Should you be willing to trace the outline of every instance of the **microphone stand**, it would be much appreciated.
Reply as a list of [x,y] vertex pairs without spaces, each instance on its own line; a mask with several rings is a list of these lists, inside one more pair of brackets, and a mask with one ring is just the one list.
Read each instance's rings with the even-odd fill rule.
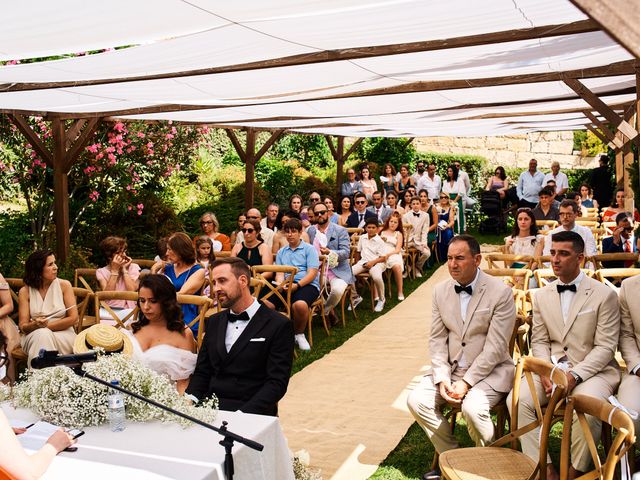
[[220,434],[224,438],[218,443],[225,448],[224,473],[227,480],[233,480],[234,468],[232,449],[236,441],[258,451],[262,451],[264,447],[262,444],[238,435],[227,429],[227,422],[223,420],[221,428],[216,427],[193,417],[171,408],[126,389],[118,385],[114,385],[104,380],[90,374],[82,369],[82,360],[77,365],[71,365],[73,372],[83,378],[87,378],[101,384],[152,405],[160,409],[178,416]]

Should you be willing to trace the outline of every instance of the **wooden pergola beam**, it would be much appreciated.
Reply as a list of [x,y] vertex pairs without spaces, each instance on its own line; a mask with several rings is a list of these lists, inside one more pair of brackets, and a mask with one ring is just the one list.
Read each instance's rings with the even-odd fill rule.
[[257,153],[256,156],[256,162],[260,160],[273,144],[284,134],[285,130],[283,129],[279,129],[274,131],[270,137],[263,145]]
[[637,1],[621,0],[570,0],[573,4],[593,20],[610,36],[637,58],[640,58],[640,5]]
[[81,132],[73,131],[74,135],[69,136],[71,129],[66,132],[65,138],[66,142],[71,141],[71,144],[67,147],[65,164],[64,167],[67,173],[69,172],[72,167],[76,162],[91,138],[94,136],[102,120],[95,118],[93,118],[86,121],[82,120],[78,122],[82,122],[84,127]]
[[7,115],[11,121],[26,138],[34,150],[45,162],[52,169],[54,165],[54,160],[53,156],[44,143],[28,123],[27,118],[22,115],[11,115]]
[[592,123],[595,127],[599,128],[602,133],[609,142],[613,143],[615,149],[622,148],[623,144],[621,143],[621,139],[615,135],[615,133],[610,130],[608,126],[599,120],[592,112],[586,110],[582,112]]
[[[631,139],[635,138],[639,133],[626,121],[618,115],[583,84],[575,78],[565,78],[563,82],[581,97],[599,113],[603,116],[621,132],[627,137]],[[634,67],[634,75],[635,73],[635,65]]]
[[415,53],[517,41],[577,34],[592,32],[599,29],[598,25],[591,20],[583,20],[572,23],[542,26],[443,39],[386,45],[356,47],[308,53],[236,65],[231,65],[158,74],[75,81],[33,83],[29,82],[0,85],[0,90],[4,92],[76,87],[164,79],[169,79],[227,73],[333,62],[403,54]]

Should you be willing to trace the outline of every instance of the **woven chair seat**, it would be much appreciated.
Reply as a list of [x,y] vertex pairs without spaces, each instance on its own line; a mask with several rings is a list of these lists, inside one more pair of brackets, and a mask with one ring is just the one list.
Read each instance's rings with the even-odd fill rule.
[[450,480],[527,480],[535,470],[537,462],[521,452],[509,448],[491,447],[477,447],[475,448],[456,449],[443,452],[440,456],[439,463],[443,478]]

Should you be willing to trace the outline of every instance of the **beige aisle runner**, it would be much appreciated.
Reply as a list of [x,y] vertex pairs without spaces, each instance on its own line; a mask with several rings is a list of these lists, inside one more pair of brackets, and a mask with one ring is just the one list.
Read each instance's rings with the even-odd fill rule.
[[404,436],[413,419],[406,407],[407,394],[429,363],[427,342],[431,316],[431,294],[433,286],[449,277],[447,268],[443,265],[430,278],[402,302],[332,352],[308,366],[291,378],[287,394],[279,405],[280,419],[291,450],[307,449],[310,453],[312,467],[321,469],[324,478],[356,480],[368,478]]

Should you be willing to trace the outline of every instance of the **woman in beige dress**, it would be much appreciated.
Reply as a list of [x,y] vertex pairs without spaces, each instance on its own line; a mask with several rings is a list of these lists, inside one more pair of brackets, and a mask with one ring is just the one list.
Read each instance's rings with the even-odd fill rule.
[[8,283],[0,273],[0,330],[6,339],[6,348],[8,355],[8,360],[6,364],[6,374],[0,368],[0,383],[5,377],[11,382],[15,381],[15,363],[11,355],[12,350],[20,345],[20,337],[17,326],[13,320],[9,315],[13,312],[13,302]]
[[46,250],[38,250],[31,254],[25,262],[24,286],[19,290],[19,326],[23,336],[21,340],[23,350],[27,353],[29,367],[32,359],[38,355],[40,349],[51,350],[57,350],[59,354],[69,354],[73,352],[73,344],[76,336],[74,328],[78,320],[78,314],[75,298],[71,284],[66,280],[58,279],[57,274],[58,269],[53,253]]

